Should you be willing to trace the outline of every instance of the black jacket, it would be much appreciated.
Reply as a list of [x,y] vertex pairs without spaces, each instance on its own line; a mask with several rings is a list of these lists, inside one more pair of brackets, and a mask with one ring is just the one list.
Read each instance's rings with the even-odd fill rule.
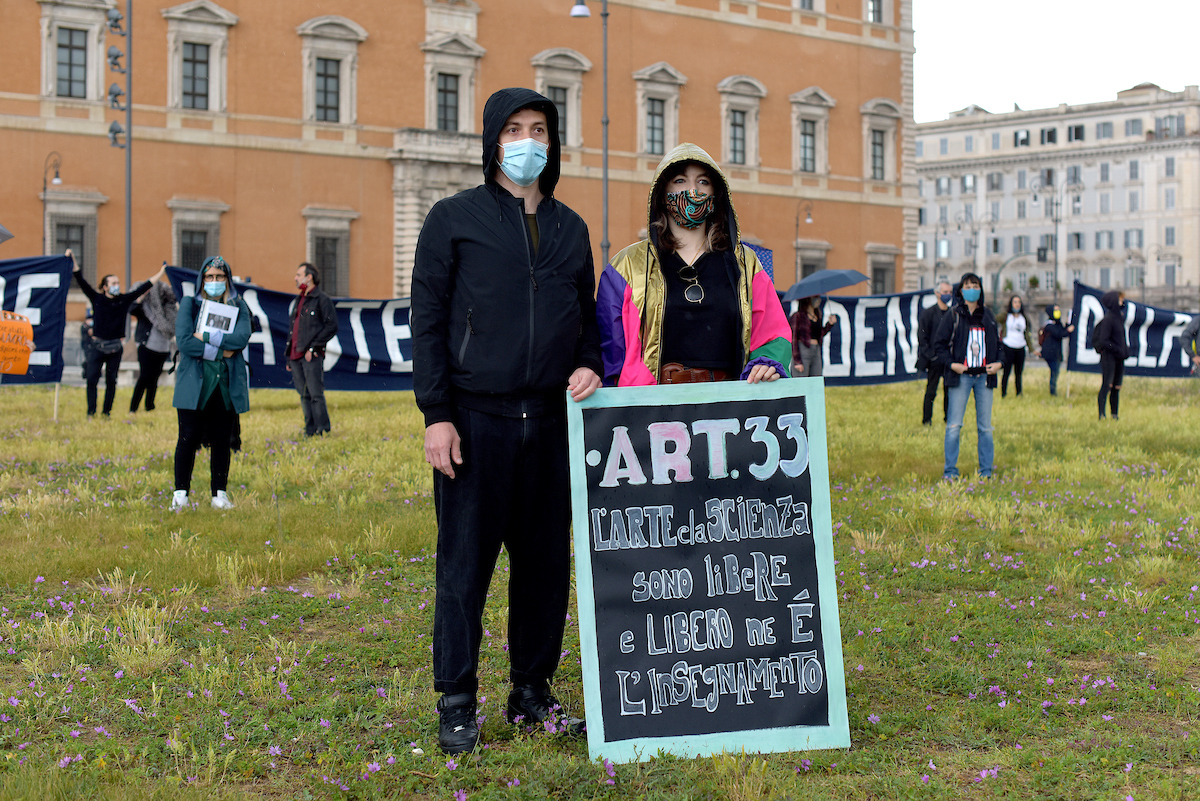
[[1100,354],[1107,352],[1116,356],[1123,360],[1129,357],[1129,352],[1120,300],[1120,293],[1116,291],[1111,291],[1102,295],[1101,302],[1106,311],[1103,317],[1093,330],[1092,337],[1092,348]]
[[1041,346],[1041,354],[1045,362],[1054,363],[1061,361],[1062,351],[1062,341],[1070,336],[1066,326],[1059,320],[1051,319],[1042,327],[1045,334],[1045,340]]
[[297,313],[301,315],[298,336],[298,350],[302,354],[312,348],[315,356],[322,357],[327,344],[338,332],[338,323],[336,311],[333,301],[317,287],[313,287],[302,299],[298,298],[291,314],[288,340],[285,352],[290,359],[292,342],[292,332],[295,327]]
[[84,279],[81,271],[75,271],[74,276],[79,286],[91,302],[93,309],[93,336],[100,340],[122,339],[125,335],[125,319],[133,303],[151,287],[151,281],[140,282],[129,292],[113,297],[97,291]]
[[[999,361],[999,335],[997,323],[981,299],[973,316],[959,295],[955,303],[943,317],[934,339],[935,360],[945,366],[943,372],[946,387],[956,387],[961,376],[950,368],[953,363],[966,361],[969,334],[972,327],[982,327],[984,331],[985,351],[985,363],[990,364]],[[997,384],[996,374],[987,374],[986,386],[993,389]]]
[[942,320],[949,311],[949,307],[943,309],[936,303],[921,312],[918,319],[918,358],[916,364],[917,369],[935,370],[941,370],[943,366],[938,363],[933,344],[934,337]]
[[[538,413],[549,404],[561,405],[566,382],[576,368],[585,366],[602,373],[594,294],[595,277],[588,230],[581,217],[551,195],[559,176],[558,114],[551,101],[528,89],[505,89],[494,94],[485,105],[483,121],[483,165],[486,183],[438,202],[427,215],[418,243],[413,274],[411,315],[415,397],[428,425],[450,420],[454,405],[502,414]],[[535,250],[522,203],[493,179],[501,126],[512,113],[529,106],[545,112],[550,130],[548,161],[539,181],[544,198],[536,210],[539,239]]]

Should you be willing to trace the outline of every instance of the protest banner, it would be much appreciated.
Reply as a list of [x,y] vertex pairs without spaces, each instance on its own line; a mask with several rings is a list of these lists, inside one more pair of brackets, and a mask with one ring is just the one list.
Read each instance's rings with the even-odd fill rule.
[[24,374],[8,375],[3,381],[11,384],[55,383],[61,380],[63,369],[63,340],[66,323],[66,301],[72,278],[72,261],[64,256],[48,256],[6,260],[0,261],[0,309],[26,317],[31,328],[35,348],[29,355],[28,367]]
[[823,311],[823,320],[836,313],[838,321],[823,340],[824,377],[826,384],[832,386],[877,384],[913,380],[917,378],[918,318],[923,309],[937,303],[931,289],[916,292],[868,296],[828,296]]
[[[1130,354],[1125,363],[1125,375],[1161,377],[1186,377],[1190,375],[1192,364],[1188,355],[1180,346],[1179,336],[1192,318],[1191,314],[1139,304],[1126,297],[1125,328]],[[1092,332],[1104,315],[1101,297],[1108,291],[1074,282],[1074,302],[1071,319],[1076,328],[1069,342],[1067,369],[1071,371],[1101,373],[1100,356],[1092,347]]]
[[33,344],[32,326],[26,316],[0,310],[0,374],[13,375],[23,375],[27,373]]
[[623,762],[648,759],[660,751],[688,757],[740,750],[767,752],[850,746],[833,557],[823,386],[819,379],[800,378],[753,385],[737,382],[599,390],[581,403],[568,403],[574,542],[581,647],[590,757]]
[[[340,332],[328,344],[324,361],[326,390],[377,391],[412,390],[412,347],[409,323],[410,299],[374,300],[334,298]],[[285,348],[291,326],[291,311],[297,297],[295,293],[282,293],[247,284],[235,283],[236,290],[251,312],[252,332],[249,344],[243,353],[250,370],[250,386],[256,388],[293,388],[293,381],[286,369],[287,359]],[[169,267],[167,273],[177,297],[195,294],[196,272]]]

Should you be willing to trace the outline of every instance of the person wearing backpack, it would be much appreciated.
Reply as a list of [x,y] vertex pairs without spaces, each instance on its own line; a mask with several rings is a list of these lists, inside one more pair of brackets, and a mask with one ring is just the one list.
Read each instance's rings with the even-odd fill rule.
[[1074,325],[1064,325],[1061,319],[1061,309],[1055,304],[1049,304],[1045,309],[1049,319],[1039,331],[1038,343],[1042,356],[1049,369],[1049,392],[1051,396],[1055,396],[1058,376],[1061,364],[1062,348],[1062,341],[1075,331]]

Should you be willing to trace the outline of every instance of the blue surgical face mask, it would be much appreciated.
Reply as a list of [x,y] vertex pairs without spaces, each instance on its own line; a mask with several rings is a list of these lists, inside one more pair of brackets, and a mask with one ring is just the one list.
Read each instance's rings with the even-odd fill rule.
[[225,291],[226,285],[226,281],[206,281],[204,284],[204,292],[210,297],[220,297]]
[[539,177],[546,165],[549,145],[529,138],[513,142],[503,143],[503,160],[500,164],[501,170],[518,186],[527,187],[533,184]]
[[981,288],[962,288],[962,295],[965,301],[970,303],[979,301],[981,293]]
[[108,287],[109,294],[116,295],[120,293],[120,283],[110,283]]
[[948,304],[952,301],[953,295],[952,293],[945,293],[938,296],[942,303]]

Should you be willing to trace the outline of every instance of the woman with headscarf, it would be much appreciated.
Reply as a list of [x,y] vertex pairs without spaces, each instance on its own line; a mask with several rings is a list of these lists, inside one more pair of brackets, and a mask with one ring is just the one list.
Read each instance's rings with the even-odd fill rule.
[[[248,343],[251,332],[250,310],[236,293],[229,264],[219,255],[205,260],[198,279],[198,294],[181,299],[177,315],[175,332],[179,355],[173,404],[178,412],[179,431],[175,456],[175,488],[170,510],[177,511],[187,507],[195,455],[201,445],[208,444],[211,451],[211,506],[223,510],[234,508],[227,494],[228,475],[231,458],[231,434],[237,415],[248,412],[248,373],[242,351]],[[238,312],[229,331],[213,330],[208,319],[199,319],[204,299],[236,308]]]
[[1092,331],[1092,345],[1094,350],[1100,354],[1101,366],[1101,384],[1098,395],[1099,420],[1105,420],[1105,402],[1107,397],[1113,421],[1118,420],[1119,396],[1124,370],[1124,361],[1130,356],[1124,321],[1125,297],[1123,292],[1109,291],[1102,296],[1101,303],[1106,313]]
[[648,238],[622,249],[603,270],[598,287],[597,304],[606,387],[741,380],[753,383],[786,377],[791,356],[790,329],[773,284],[752,250],[742,243],[726,177],[709,154],[695,144],[681,143],[666,155],[657,168],[648,201]]

